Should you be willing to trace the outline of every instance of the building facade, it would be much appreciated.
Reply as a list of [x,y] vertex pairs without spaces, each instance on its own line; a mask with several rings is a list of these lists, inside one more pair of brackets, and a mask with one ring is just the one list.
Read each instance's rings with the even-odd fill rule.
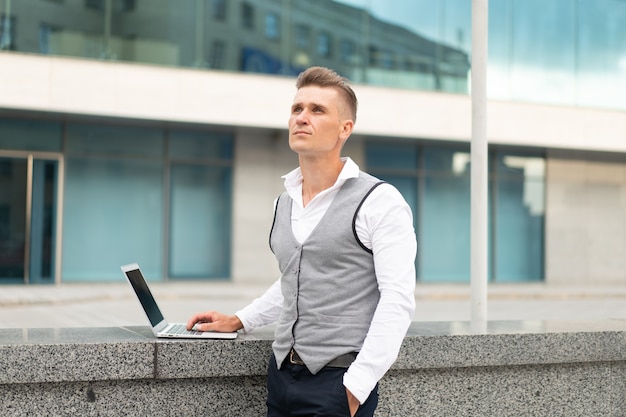
[[[270,283],[279,275],[267,243],[274,200],[283,188],[280,176],[297,166],[296,156],[288,149],[286,125],[297,73],[311,65],[325,65],[352,79],[360,104],[358,121],[344,153],[369,172],[396,185],[412,207],[419,244],[416,279],[420,282],[470,282],[470,213],[469,144],[471,132],[471,105],[468,93],[471,49],[471,0],[256,0],[0,0],[0,283],[41,283],[120,280],[119,264],[139,262],[150,280],[209,279]],[[489,278],[491,282],[626,283],[626,3],[618,0],[504,0],[490,3],[488,92],[489,188]]]

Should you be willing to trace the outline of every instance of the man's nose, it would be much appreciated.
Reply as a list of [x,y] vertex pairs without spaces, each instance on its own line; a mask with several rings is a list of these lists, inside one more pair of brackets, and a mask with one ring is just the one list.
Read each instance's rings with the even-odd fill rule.
[[306,110],[302,110],[296,117],[296,123],[301,124],[308,124],[308,117],[307,112]]

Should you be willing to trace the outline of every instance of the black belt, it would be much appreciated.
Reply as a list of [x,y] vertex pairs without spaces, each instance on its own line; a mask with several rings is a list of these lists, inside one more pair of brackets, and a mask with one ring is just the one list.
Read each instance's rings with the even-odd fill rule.
[[[356,358],[357,354],[356,352],[352,352],[337,357],[326,364],[325,366],[329,367],[344,368],[348,368]],[[289,363],[296,365],[305,365],[304,363],[298,354],[294,349],[291,349],[289,353],[288,358]]]

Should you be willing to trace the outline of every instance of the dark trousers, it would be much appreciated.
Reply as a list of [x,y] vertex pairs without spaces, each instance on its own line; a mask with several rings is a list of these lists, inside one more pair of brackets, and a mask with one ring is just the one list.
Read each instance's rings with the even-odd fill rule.
[[[343,384],[343,375],[347,369],[341,368],[325,367],[315,375],[311,374],[305,366],[292,364],[286,359],[280,370],[277,368],[275,356],[272,354],[269,365],[267,382],[268,394],[267,402],[268,412],[267,417],[293,417],[297,416],[318,417],[334,417],[349,416],[349,407],[345,388]],[[359,407],[356,417],[372,417],[378,403],[378,387],[377,385],[364,404]]]

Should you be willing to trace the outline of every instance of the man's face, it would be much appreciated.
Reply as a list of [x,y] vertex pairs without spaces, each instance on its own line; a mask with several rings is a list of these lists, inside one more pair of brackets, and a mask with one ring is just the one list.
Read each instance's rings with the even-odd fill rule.
[[339,92],[334,88],[326,88],[312,85],[300,88],[296,93],[291,109],[291,114],[289,120],[289,140],[290,148],[301,156],[321,156],[331,153],[339,154],[344,143],[352,131],[353,122],[348,115],[347,107]]

